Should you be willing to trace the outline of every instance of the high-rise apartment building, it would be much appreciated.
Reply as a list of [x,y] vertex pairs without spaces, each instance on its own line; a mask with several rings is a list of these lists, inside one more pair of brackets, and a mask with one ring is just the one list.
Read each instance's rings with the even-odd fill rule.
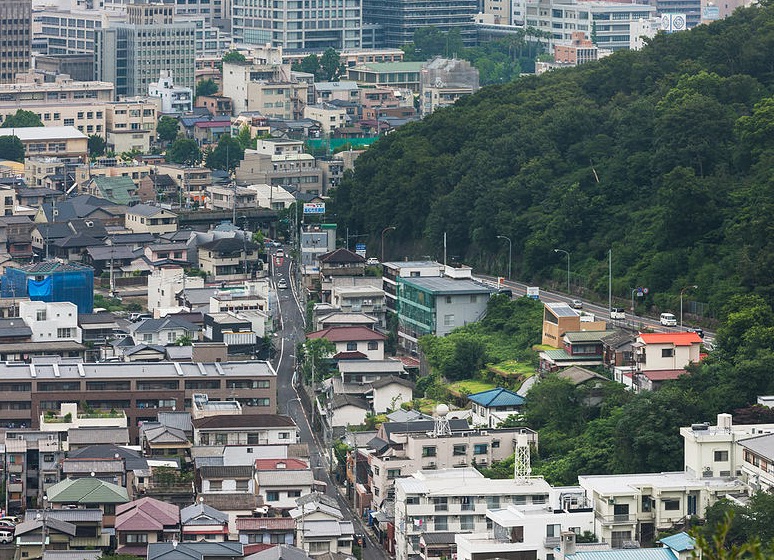
[[459,30],[466,45],[471,46],[475,43],[474,17],[479,11],[478,0],[363,0],[363,22],[380,25],[381,31],[377,46],[384,47],[397,48],[412,41],[414,33],[419,28],[431,26],[446,32],[455,29]]
[[14,83],[16,73],[26,72],[30,69],[31,55],[31,30],[32,26],[31,11],[31,0],[3,0],[0,4],[0,83]]
[[179,86],[194,88],[195,50],[195,24],[190,22],[179,22],[174,18],[174,5],[142,3],[127,6],[127,23],[118,23],[109,28],[99,30],[95,35],[95,74],[101,80],[115,83],[117,96],[131,96],[146,95],[149,85],[157,81],[161,71],[170,71]]
[[325,49],[330,47],[339,50],[347,48],[360,48],[362,20],[361,0],[233,0],[232,34],[236,43],[251,45],[264,45],[268,43],[288,49]]

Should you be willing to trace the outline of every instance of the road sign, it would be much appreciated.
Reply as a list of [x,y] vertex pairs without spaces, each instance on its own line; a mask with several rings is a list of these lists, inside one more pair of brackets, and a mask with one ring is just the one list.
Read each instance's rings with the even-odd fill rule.
[[303,214],[325,214],[325,203],[305,203],[303,207]]
[[364,258],[366,257],[366,244],[364,243],[357,243],[355,247],[355,253]]

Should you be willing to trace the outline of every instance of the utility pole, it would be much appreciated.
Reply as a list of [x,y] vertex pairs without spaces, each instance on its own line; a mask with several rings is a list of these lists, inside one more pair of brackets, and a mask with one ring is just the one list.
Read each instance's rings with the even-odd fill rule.
[[612,248],[609,251],[609,288],[608,292],[609,306],[609,312],[613,311],[612,310]]

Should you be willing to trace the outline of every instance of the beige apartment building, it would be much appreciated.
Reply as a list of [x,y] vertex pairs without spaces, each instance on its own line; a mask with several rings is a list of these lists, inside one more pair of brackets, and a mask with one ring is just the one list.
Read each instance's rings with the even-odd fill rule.
[[304,109],[304,117],[314,120],[320,123],[322,133],[327,135],[331,134],[335,129],[347,126],[349,122],[346,109],[338,106],[323,102],[315,105],[307,105]]
[[324,194],[323,185],[322,169],[318,166],[315,158],[311,154],[301,153],[289,153],[282,155],[270,155],[253,150],[246,150],[244,159],[236,170],[237,182],[251,184],[268,184],[274,186],[281,186],[289,189],[311,194]]
[[85,159],[88,155],[88,137],[74,127],[68,126],[60,127],[33,127],[10,129],[0,129],[0,136],[15,135],[20,139],[25,148],[25,157],[36,156],[48,157],[53,156],[71,158],[81,158]]
[[107,146],[117,153],[139,150],[144,153],[149,151],[151,141],[155,136],[158,108],[157,102],[143,98],[132,98],[113,103],[107,105],[106,112]]
[[80,185],[85,185],[91,177],[97,176],[112,177],[124,176],[131,178],[135,185],[139,186],[142,179],[151,174],[152,166],[145,164],[130,164],[116,163],[116,165],[106,165],[97,163],[90,165],[82,165],[75,168],[75,182]]
[[373,453],[369,459],[371,470],[371,491],[373,495],[373,501],[377,506],[391,493],[395,479],[407,476],[419,471],[452,468],[460,468],[478,465],[488,465],[495,461],[503,460],[514,453],[519,435],[525,436],[531,445],[537,446],[538,438],[537,432],[525,427],[482,430],[454,431],[449,436],[436,436],[431,432],[401,432],[399,422],[392,425],[382,432],[389,442],[395,445],[387,451]]

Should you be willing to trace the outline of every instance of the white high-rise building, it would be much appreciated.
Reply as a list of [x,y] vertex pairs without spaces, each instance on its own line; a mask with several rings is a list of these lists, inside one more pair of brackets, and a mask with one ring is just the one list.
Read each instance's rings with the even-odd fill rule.
[[250,45],[263,45],[267,43],[289,49],[304,49],[321,50],[332,48],[339,50],[347,48],[361,48],[362,13],[361,0],[233,0],[232,15],[232,31],[235,43]]

